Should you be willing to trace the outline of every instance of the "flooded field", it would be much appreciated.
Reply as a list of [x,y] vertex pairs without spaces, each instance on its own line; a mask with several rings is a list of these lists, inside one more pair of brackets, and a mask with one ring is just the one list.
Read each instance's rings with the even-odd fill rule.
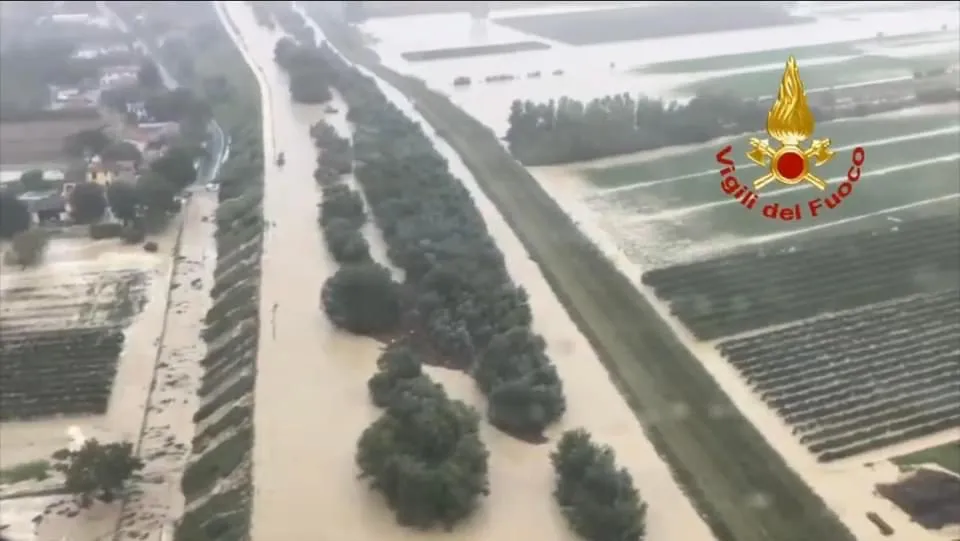
[[[819,127],[818,136],[831,137],[837,154],[833,161],[820,168],[817,174],[829,183],[825,193],[804,186],[770,186],[759,195],[759,206],[775,201],[784,206],[801,205],[806,211],[812,198],[829,198],[846,177],[854,147],[863,147],[866,155],[862,179],[841,205],[795,221],[768,220],[759,211],[751,213],[721,189],[715,154],[728,143],[734,148],[730,156],[736,161],[740,178],[749,183],[764,172],[746,159],[747,136],[668,153],[649,152],[567,167],[566,173],[588,182],[576,196],[635,263],[648,267],[682,260],[750,240],[819,229],[832,224],[905,217],[904,213],[927,212],[956,208],[960,188],[955,180],[960,176],[960,123],[956,104],[915,109],[911,113],[828,123]],[[564,182],[554,183],[559,168],[534,168],[547,189],[564,191]],[[672,247],[668,254],[658,250],[665,243]]]
[[[774,82],[788,53],[798,55],[802,69],[812,63],[825,63],[824,72],[808,84],[808,89],[818,88],[822,81],[832,86],[910,75],[913,66],[938,65],[958,49],[957,30],[960,24],[955,8],[938,6],[905,11],[893,9],[877,12],[876,8],[853,13],[813,12],[818,19],[816,23],[778,28],[766,28],[595,45],[567,46],[498,25],[496,19],[513,13],[493,11],[488,22],[473,20],[466,14],[441,14],[370,20],[361,26],[374,41],[374,47],[385,63],[398,71],[421,78],[433,88],[449,94],[451,98],[497,132],[504,133],[509,105],[515,99],[544,101],[566,95],[578,99],[590,99],[611,93],[628,92],[677,99],[689,97],[697,90],[690,85],[709,80],[713,84],[758,90],[758,96],[769,95],[776,90],[751,80],[730,83],[727,79],[765,71]],[[413,63],[402,60],[403,52],[529,41],[544,41],[553,47],[549,50]],[[486,76],[511,75],[515,80],[485,83]],[[453,87],[455,77],[471,77],[473,85]],[[854,75],[844,63],[858,64]]]
[[[402,52],[540,39],[497,24],[497,19],[514,13],[493,11],[489,22],[475,20],[462,13],[370,20],[362,28],[376,40],[376,51],[394,69],[423,79],[432,87],[448,93],[455,102],[499,133],[505,133],[509,104],[515,99],[541,101],[566,96],[584,100],[623,91],[670,99],[682,99],[701,91],[720,91],[754,98],[774,95],[787,54],[796,54],[808,93],[887,81],[912,80],[914,72],[934,69],[955,70],[945,78],[959,85],[960,21],[956,7],[937,5],[908,9],[891,2],[887,8],[875,3],[863,8],[801,4],[797,13],[818,17],[815,24],[790,26],[575,47],[551,42],[551,50],[413,63],[401,59]],[[818,222],[776,222],[745,212],[719,188],[714,156],[727,142],[713,142],[694,148],[673,148],[558,168],[537,168],[536,176],[584,219],[598,222],[632,260],[644,266],[664,264],[747,240],[871,216],[890,208],[895,212],[919,212],[956,204],[960,130],[956,107],[951,105],[867,118],[818,124],[815,138],[831,137],[838,155],[817,174],[835,184],[843,179],[853,147],[863,146],[867,153],[863,182],[844,205],[819,218]],[[744,158],[748,136],[730,139],[738,169],[748,178],[759,170]],[[806,202],[813,196],[801,187],[779,187],[774,194],[787,205]],[[493,83],[482,82],[485,76],[510,73],[516,80]],[[472,85],[453,87],[452,80],[460,75],[472,78]],[[668,255],[658,248],[666,242],[672,247]],[[409,32],[410,27],[430,28],[429,32]]]
[[[179,515],[179,475],[193,431],[196,344],[209,293],[201,286],[209,277],[204,262],[208,258],[215,196],[199,192],[156,241],[160,250],[148,254],[139,245],[127,246],[115,240],[53,239],[43,263],[34,269],[3,268],[0,290],[3,307],[0,317],[5,347],[3,360],[5,413],[21,412],[25,419],[8,420],[0,425],[3,435],[0,445],[5,469],[26,463],[42,463],[56,450],[66,447],[72,433],[102,441],[131,441],[147,465],[145,474],[150,481],[129,502],[97,503],[89,509],[79,511],[66,496],[5,499],[0,507],[3,524],[11,524],[9,533],[15,541],[61,539],[65,535],[76,541],[94,541],[113,534],[122,516],[121,535],[135,534],[140,539],[159,540],[168,522]],[[59,487],[63,479],[50,471],[44,479],[29,479],[2,485],[0,495],[6,497]],[[23,365],[27,357],[15,352],[18,338],[30,338],[34,348],[46,348],[47,356]],[[31,397],[30,408],[21,407],[13,395]],[[113,343],[118,352],[114,355],[104,349]],[[27,384],[14,380],[22,374],[31,381]],[[181,230],[187,234],[181,243]]]
[[[704,88],[719,88],[751,98],[775,94],[787,54],[796,54],[811,91],[890,80],[912,80],[916,71],[937,70],[956,78],[958,12],[955,6],[884,8],[875,2],[870,12],[834,9],[810,12],[819,20],[807,28],[791,27],[576,47],[553,44],[551,50],[465,59],[407,63],[400,56],[404,51],[451,48],[534,39],[498,25],[496,11],[488,24],[463,15],[441,15],[370,21],[363,26],[386,64],[400,72],[419,77],[500,134],[504,133],[510,102],[516,99],[539,101],[566,96],[586,100],[625,90],[670,100],[685,98]],[[764,218],[759,212],[749,213],[721,189],[715,154],[729,143],[743,181],[751,182],[763,172],[745,159],[748,135],[688,147],[667,149],[573,165],[535,168],[534,175],[626,276],[633,277],[650,268],[692,259],[748,243],[801,234],[880,224],[893,228],[907,216],[957,211],[960,173],[960,107],[951,103],[817,125],[816,138],[831,137],[836,157],[816,173],[827,183],[822,194],[804,186],[770,186],[761,196],[784,206],[807,205],[813,197],[830,197],[845,178],[856,146],[865,148],[863,180],[843,203],[814,218],[789,222]],[[890,464],[864,466],[855,460],[827,468],[813,462],[807,452],[794,445],[790,430],[769,410],[736,372],[728,367],[709,344],[687,343],[743,413],[861,539],[881,539],[875,527],[864,520],[866,510],[879,509],[896,528],[898,540],[934,539],[940,534],[923,531],[891,506],[870,497],[873,484],[899,475]],[[910,443],[918,449],[945,442],[946,434]],[[477,82],[493,75],[511,75],[515,79],[496,83]],[[872,456],[882,461],[905,451],[890,449]],[[471,77],[471,85],[452,86],[456,77]],[[669,320],[669,308],[659,303],[656,308]],[[679,324],[672,324],[680,337],[686,336]],[[764,495],[753,495],[762,506]]]
[[[490,473],[491,494],[473,519],[453,532],[420,532],[398,526],[385,504],[356,478],[354,455],[359,434],[378,416],[365,388],[382,345],[375,341],[336,331],[320,309],[319,294],[322,283],[338,267],[325,249],[316,220],[316,204],[320,196],[312,177],[316,151],[307,129],[324,114],[318,109],[291,104],[284,76],[272,59],[277,35],[257,26],[251,11],[242,4],[228,3],[225,10],[241,32],[237,39],[263,86],[266,154],[282,150],[289,156],[282,170],[267,164],[265,219],[271,224],[266,237],[261,307],[264,323],[258,364],[254,480],[253,538],[258,541],[282,538],[319,539],[334,535],[359,540],[435,539],[439,540],[542,539],[565,541],[574,539],[550,495],[554,481],[549,457],[550,445],[530,445],[507,436],[487,424],[482,424],[481,435],[491,454]],[[619,461],[643,484],[642,493],[650,493],[647,527],[653,539],[710,540],[712,536],[648,440],[586,339],[581,335],[514,234],[450,148],[440,143],[439,148],[472,195],[506,260],[512,279],[528,291],[536,329],[546,339],[548,351],[563,379],[569,406],[562,426],[551,427],[551,439],[566,428],[585,427],[599,440],[616,447]],[[428,373],[456,398],[483,409],[484,401],[467,374],[432,367]],[[411,116],[413,109],[398,92],[382,87],[387,96]],[[326,119],[343,133],[350,128],[339,113]],[[383,258],[373,231],[366,231],[375,258]],[[337,413],[303,418],[304,412],[325,412]]]

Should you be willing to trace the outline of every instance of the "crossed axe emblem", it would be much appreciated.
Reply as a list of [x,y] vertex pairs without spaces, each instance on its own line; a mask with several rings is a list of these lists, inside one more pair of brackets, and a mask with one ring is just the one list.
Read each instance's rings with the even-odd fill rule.
[[[813,160],[816,166],[820,166],[830,161],[836,153],[830,149],[831,139],[814,140],[808,150],[796,145],[784,145],[777,149],[772,148],[767,139],[750,138],[749,142],[753,150],[746,153],[747,158],[758,166],[768,168],[768,173],[753,182],[754,189],[759,190],[775,180],[789,185],[793,185],[806,181],[821,190],[826,190],[827,183],[809,171],[809,160]],[[781,160],[786,160],[790,167],[781,167]],[[784,168],[789,173],[785,175]]]

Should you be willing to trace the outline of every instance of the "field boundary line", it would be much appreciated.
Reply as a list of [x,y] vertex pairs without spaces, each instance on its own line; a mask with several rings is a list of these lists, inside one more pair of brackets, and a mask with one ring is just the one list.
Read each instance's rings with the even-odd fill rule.
[[[691,206],[665,210],[654,214],[634,216],[628,219],[626,223],[638,223],[671,219],[698,212],[711,210],[717,207],[733,204],[739,204],[739,201],[728,197],[721,200]],[[859,179],[876,176],[884,176],[902,171],[925,167],[941,163],[954,162],[960,160],[960,152],[946,155],[870,171],[865,171]],[[777,190],[770,190],[771,194],[783,194],[808,189],[805,184]],[[825,179],[827,185],[838,184],[847,179],[846,175]]]
[[[164,309],[158,344],[154,355],[150,386],[147,393],[141,418],[139,432],[134,448],[134,455],[139,457],[146,432],[147,421],[151,407],[151,399],[157,386],[158,366],[164,349],[173,293],[173,285],[177,275],[177,268],[186,261],[180,259],[182,239],[186,224],[186,217],[193,200],[191,195],[182,207],[180,224],[174,244],[171,263],[166,282],[167,286],[164,298]],[[116,541],[120,541],[122,522],[132,495],[129,490],[124,490],[118,513],[118,518],[111,537]]]
[[730,247],[734,249],[744,246],[769,242],[806,234],[815,231],[831,227],[850,223],[895,212],[960,198],[960,193],[952,193],[907,204],[858,215],[831,222],[823,223],[797,230],[747,238],[742,242]]
[[[652,186],[716,174],[716,169],[707,170],[649,181],[644,181],[607,188],[596,188],[587,195],[587,199],[598,198],[624,191],[637,190]],[[852,150],[858,147],[867,145],[884,146],[895,143],[937,137],[943,135],[960,134],[960,126],[950,126],[906,135],[866,141],[855,144],[838,147],[831,149],[837,151]],[[737,169],[742,170],[760,167],[752,163],[747,163]],[[719,142],[730,138],[726,137],[715,141]],[[587,167],[583,170],[599,169]],[[645,162],[637,161],[637,165]],[[650,160],[646,163],[652,162],[658,160]],[[683,157],[677,154],[676,158]],[[613,165],[610,169],[618,167]]]

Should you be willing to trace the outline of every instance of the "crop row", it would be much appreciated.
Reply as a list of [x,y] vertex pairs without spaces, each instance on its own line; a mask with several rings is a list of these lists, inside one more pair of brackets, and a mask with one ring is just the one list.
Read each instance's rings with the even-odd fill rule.
[[214,3],[208,3],[204,14],[211,19],[197,22],[204,31],[189,33],[192,46],[181,61],[192,61],[194,53],[208,62],[204,79],[214,76],[224,81],[228,91],[218,105],[216,119],[221,125],[230,126],[230,158],[220,170],[215,235],[217,258],[211,295],[212,303],[206,315],[203,336],[207,349],[198,393],[200,406],[193,416],[196,427],[190,459],[180,482],[187,508],[175,530],[173,541],[242,541],[250,538],[252,475],[250,455],[253,443],[253,394],[260,327],[259,313],[263,220],[262,208],[264,159],[259,91],[252,72],[216,15]]
[[643,275],[643,283],[653,287],[658,297],[670,303],[671,310],[700,340],[714,339],[771,325],[787,323],[822,313],[839,311],[915,294],[953,289],[960,278],[960,224],[957,216],[937,216],[912,220],[890,228],[859,231],[832,237],[817,237],[808,241],[785,241],[763,245],[758,249],[734,253],[708,260],[650,271]]
[[116,365],[123,343],[123,333],[115,329],[61,330],[43,333],[21,333],[12,337],[4,334],[0,350],[0,420],[24,419],[63,414],[100,414],[105,413],[116,371]]
[[75,274],[71,274],[68,281],[52,284],[47,281],[39,281],[34,285],[21,285],[5,288],[0,291],[4,298],[11,296],[31,298],[33,293],[49,291],[87,289],[96,282],[114,282],[135,274],[140,274],[140,271],[128,270],[104,270],[93,272],[83,272]]
[[776,410],[793,428],[801,441],[824,462],[960,425],[960,365],[956,362],[960,351],[960,292],[954,290],[940,294],[919,296],[800,323],[771,332],[721,343],[718,348],[740,372],[766,403]]
[[53,347],[48,353],[57,349],[69,350],[102,344],[109,345],[121,344],[124,336],[111,326],[77,329],[62,329],[55,331],[32,331],[26,330],[8,331],[0,328],[0,349],[4,354],[4,359],[8,354],[21,351],[35,351],[41,348]]

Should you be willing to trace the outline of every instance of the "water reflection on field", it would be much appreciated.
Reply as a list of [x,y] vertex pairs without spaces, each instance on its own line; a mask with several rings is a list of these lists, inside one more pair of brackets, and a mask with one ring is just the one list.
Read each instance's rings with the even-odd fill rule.
[[[384,62],[397,70],[425,80],[431,87],[448,93],[471,113],[500,133],[505,130],[508,107],[512,99],[523,98],[540,101],[565,95],[580,99],[587,99],[615,92],[629,92],[673,98],[684,97],[676,89],[701,79],[718,76],[713,72],[658,74],[628,72],[639,66],[673,61],[869,39],[881,35],[887,38],[923,32],[938,32],[936,48],[956,51],[956,32],[960,25],[956,6],[934,5],[930,7],[915,5],[909,10],[904,9],[903,2],[874,3],[865,8],[838,9],[838,3],[826,7],[801,5],[797,11],[817,17],[817,23],[574,47],[551,42],[497,24],[496,19],[519,12],[494,11],[489,22],[476,21],[464,13],[374,19],[364,24],[363,30],[378,41],[375,47]],[[549,50],[413,63],[403,60],[399,54],[410,51],[506,43],[531,40],[548,42],[554,47]],[[485,76],[511,74],[518,80],[494,83],[483,83]],[[931,54],[929,47],[918,46],[906,51],[897,48],[897,55]],[[453,80],[459,76],[468,76],[474,81],[470,87],[453,88]],[[729,73],[770,68],[766,65],[756,66],[747,65]],[[560,10],[544,8],[538,11],[554,13]],[[540,78],[527,77],[534,72],[540,72]],[[562,70],[564,75],[552,75],[557,70]],[[893,52],[886,48],[880,54]]]

